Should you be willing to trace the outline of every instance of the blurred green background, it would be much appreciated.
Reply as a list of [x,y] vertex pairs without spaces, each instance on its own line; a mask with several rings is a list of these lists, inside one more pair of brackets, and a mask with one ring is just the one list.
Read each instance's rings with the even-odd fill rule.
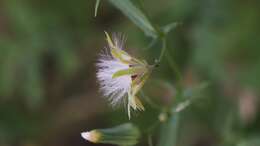
[[[151,63],[157,58],[161,48],[159,42],[147,50],[152,39],[148,37],[125,16],[108,1],[102,0],[96,18],[94,16],[95,0],[76,0],[72,1],[50,0],[1,0],[0,5],[0,146],[45,146],[94,145],[81,138],[80,132],[96,128],[110,127],[128,121],[125,108],[114,109],[109,106],[100,93],[95,75],[96,71],[95,64],[99,53],[105,45],[104,31],[113,32],[121,32],[127,35],[127,51],[140,58],[145,58]],[[173,22],[182,23],[167,36],[168,52],[176,61],[184,78],[182,85],[188,90],[203,82],[208,82],[209,86],[200,93],[201,98],[182,112],[179,131],[178,146],[260,146],[260,118],[259,109],[260,65],[260,0],[160,0],[142,0],[143,6],[153,22],[160,27]],[[169,68],[169,64],[164,59],[158,69],[153,74],[145,87],[149,96],[154,96],[154,100],[160,100],[162,105],[173,96],[176,77]],[[146,111],[135,114],[132,120],[143,130],[157,119],[158,113],[146,104]],[[147,145],[144,135],[139,145]],[[138,6],[138,0],[131,0]],[[154,140],[156,141],[157,136],[155,131]]]

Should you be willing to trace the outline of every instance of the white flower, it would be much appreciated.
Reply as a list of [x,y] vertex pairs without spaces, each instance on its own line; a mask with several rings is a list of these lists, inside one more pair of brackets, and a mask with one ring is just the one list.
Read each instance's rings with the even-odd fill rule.
[[113,74],[120,70],[130,69],[129,68],[129,66],[113,58],[108,58],[111,56],[103,56],[99,59],[99,63],[97,65],[99,69],[98,70],[97,76],[101,86],[101,90],[102,90],[105,96],[109,96],[109,100],[111,101],[112,105],[116,105],[125,95],[130,90],[131,86],[131,81],[132,83],[131,76],[129,75],[122,76],[115,78],[113,78]]
[[113,106],[115,106],[121,103],[126,100],[128,107],[128,115],[130,119],[130,112],[131,108],[135,110],[145,110],[141,102],[136,95],[141,88],[148,77],[151,71],[152,67],[145,62],[146,61],[141,61],[131,56],[123,50],[124,45],[124,41],[123,37],[119,38],[115,36],[112,41],[109,35],[105,31],[107,41],[109,47],[101,54],[97,64],[98,69],[97,73],[97,77],[100,83],[101,89],[103,93],[109,100]]

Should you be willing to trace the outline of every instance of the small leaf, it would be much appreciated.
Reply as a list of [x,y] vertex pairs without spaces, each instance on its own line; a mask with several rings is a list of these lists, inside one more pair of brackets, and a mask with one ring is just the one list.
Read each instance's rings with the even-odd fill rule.
[[146,35],[151,37],[155,38],[157,37],[157,33],[155,29],[151,23],[142,11],[135,6],[130,0],[108,0],[116,7],[134,23],[141,29],[143,30]]
[[144,68],[142,67],[131,67],[131,68],[123,70],[120,70],[114,73],[112,77],[113,78],[115,78],[126,75],[134,75],[144,71]]
[[164,34],[168,34],[171,30],[175,29],[176,27],[180,25],[181,24],[177,22],[173,22],[173,23],[168,24],[162,28],[162,29],[164,33]]
[[95,18],[97,15],[97,13],[100,2],[100,0],[96,0],[95,7]]

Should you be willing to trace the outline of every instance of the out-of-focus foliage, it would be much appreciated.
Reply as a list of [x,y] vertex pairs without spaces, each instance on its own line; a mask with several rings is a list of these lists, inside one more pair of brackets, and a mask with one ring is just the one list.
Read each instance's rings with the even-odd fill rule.
[[[3,2],[3,13],[7,20],[5,28],[4,27],[5,32],[1,33],[1,87],[0,89],[3,96],[12,96],[14,92],[27,98],[28,103],[32,106],[39,104],[44,96],[43,86],[44,82],[43,75],[49,72],[43,72],[52,67],[58,70],[61,76],[69,75],[75,71],[79,62],[76,55],[76,48],[84,41],[80,39],[87,35],[86,30],[88,28],[83,26],[87,22],[83,20],[83,16],[77,11],[87,9],[87,6],[74,8],[71,4],[60,5],[58,1],[54,1],[49,3],[45,2],[38,3],[40,4],[27,1],[24,2],[20,1],[12,0]],[[48,61],[52,61],[58,65],[49,64]],[[73,23],[67,23],[67,21],[73,21]],[[71,19],[67,15],[72,15]],[[87,4],[82,1],[81,3]],[[75,31],[79,29],[81,31]]]
[[123,13],[139,27],[144,31],[147,36],[156,37],[157,37],[157,33],[151,22],[149,20],[147,16],[139,9],[129,0],[122,0],[124,1],[118,0],[108,0]]
[[[95,61],[98,53],[105,43],[103,32],[124,32],[127,36],[127,50],[132,54],[146,57],[152,63],[158,57],[162,47],[160,42],[156,41],[149,47],[152,38],[146,37],[143,31],[152,36],[151,29],[147,29],[155,26],[161,28],[169,24],[165,29],[168,33],[167,37],[167,54],[173,58],[181,69],[183,80],[182,85],[189,94],[197,86],[204,81],[208,81],[208,86],[196,96],[200,97],[184,110],[178,118],[178,145],[182,146],[213,145],[255,146],[259,143],[260,131],[259,101],[260,73],[260,28],[260,17],[259,0],[244,1],[240,0],[182,0],[132,0],[127,1],[129,5],[123,5],[123,2],[101,0],[98,7],[97,17],[95,17],[95,1],[81,0],[72,1],[50,0],[5,0],[0,2],[0,145],[56,145],[90,145],[80,138],[80,132],[96,127],[105,127],[129,121],[122,109],[110,111],[104,104],[103,99],[98,91],[95,78]],[[161,104],[167,104],[175,100],[176,74],[173,73],[167,60],[163,58],[158,69],[154,71],[150,81],[145,85],[147,96],[151,96],[153,100]],[[140,126],[141,131],[146,131],[149,125],[154,124],[160,112],[145,104],[146,112],[136,115],[132,121]],[[140,145],[147,145],[144,133]],[[170,26],[174,27],[173,31],[168,32]],[[160,79],[160,84],[154,80]],[[153,134],[153,138],[159,136]]]

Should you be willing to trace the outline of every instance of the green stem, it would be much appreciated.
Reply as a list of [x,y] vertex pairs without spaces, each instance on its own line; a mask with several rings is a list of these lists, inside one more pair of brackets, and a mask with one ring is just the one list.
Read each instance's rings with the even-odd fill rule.
[[183,94],[182,93],[182,84],[181,86],[182,77],[180,72],[178,68],[176,63],[175,62],[169,54],[170,53],[166,53],[166,55],[165,55],[168,62],[171,68],[175,74],[177,79],[177,90],[179,95]]
[[153,146],[152,136],[150,135],[148,135],[148,144],[149,146]]
[[170,115],[169,119],[164,123],[161,126],[161,128],[159,136],[159,140],[157,145],[160,146],[176,146],[176,145],[178,141],[177,138],[178,140],[179,123],[179,114],[177,113],[175,114]]
[[175,72],[178,82],[179,81],[183,80],[182,79],[181,73],[180,72],[178,68],[176,63],[175,62],[169,54],[170,53],[166,53],[166,56],[165,54],[167,61],[168,61],[170,66],[173,71],[174,72]]
[[169,50],[167,50],[167,46],[166,37],[163,37],[162,40],[162,47],[160,55],[158,60],[159,62],[159,64],[164,56],[165,56],[170,66],[170,67],[175,74],[177,79],[177,88],[178,94],[181,94],[182,92],[181,82],[182,80],[181,72],[179,70],[177,65],[173,59],[170,55]]
[[155,109],[162,110],[161,106],[152,101],[149,97],[148,98],[142,90],[140,92],[142,96],[151,107]]
[[148,135],[152,133],[157,127],[160,123],[160,121],[159,120],[155,120],[155,121],[146,131],[145,129],[145,133],[149,134]]
[[160,55],[158,60],[160,63],[166,51],[166,39],[162,39],[162,47]]

